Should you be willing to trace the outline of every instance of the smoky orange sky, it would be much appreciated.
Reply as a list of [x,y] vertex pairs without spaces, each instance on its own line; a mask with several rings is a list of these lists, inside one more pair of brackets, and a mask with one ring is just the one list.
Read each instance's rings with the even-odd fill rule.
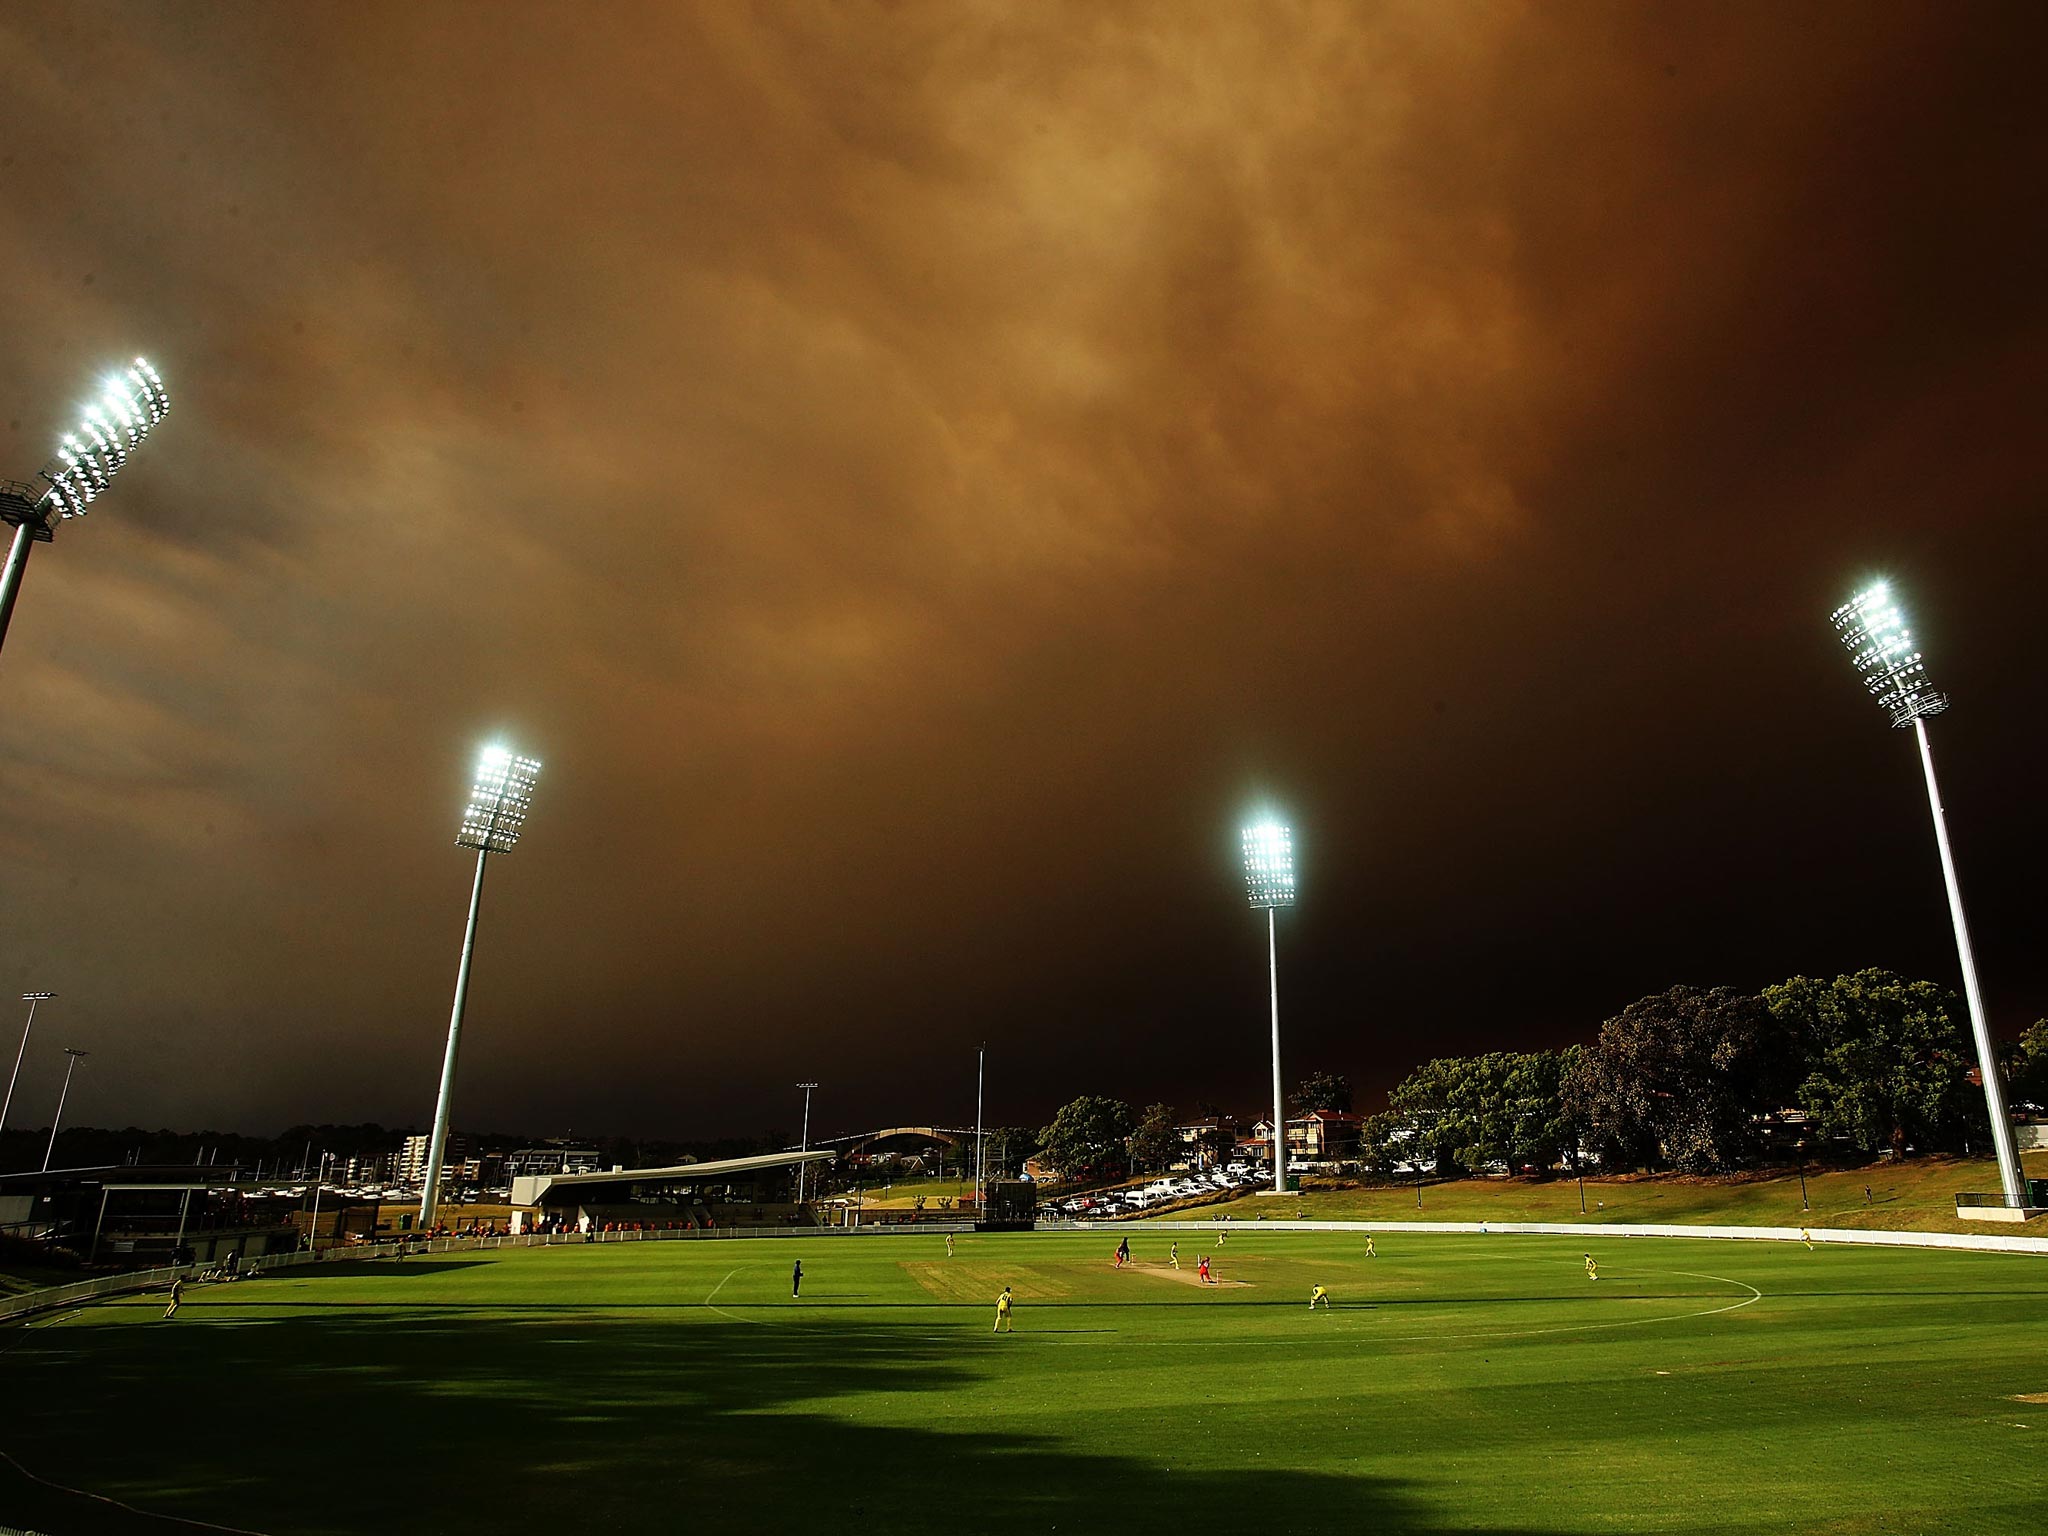
[[1933,727],[1996,1029],[2048,1014],[2041,889],[2044,225],[2039,6],[1867,4],[104,5],[16,3],[0,12],[9,108],[0,139],[3,476],[31,476],[107,362],[147,353],[174,407],[105,499],[33,558],[0,667],[0,990],[47,989],[14,1123],[48,1123],[65,1043],[90,1049],[66,1121],[267,1130],[293,1121],[430,1119],[471,869],[452,839],[476,746],[500,734],[546,763],[525,843],[491,867],[455,1109],[457,1127],[705,1136],[795,1125],[798,1079],[820,1080],[812,1133],[972,1118],[975,1042],[990,1041],[989,1119],[1037,1123],[1079,1091],[1257,1112],[1266,1094],[1265,942],[1234,865],[1245,808],[1271,803],[1297,827],[1303,901],[1279,926],[1285,1070],[1349,1072],[1366,1102],[1426,1055],[1574,1041],[1646,991],[1878,966],[1958,980],[1914,749],[1861,693],[1825,619],[1869,575],[1895,579],[1955,708]]

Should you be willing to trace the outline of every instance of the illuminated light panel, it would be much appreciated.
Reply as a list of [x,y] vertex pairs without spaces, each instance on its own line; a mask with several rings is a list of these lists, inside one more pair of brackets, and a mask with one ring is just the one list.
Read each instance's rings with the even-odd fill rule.
[[1295,899],[1294,852],[1288,826],[1268,818],[1243,830],[1244,863],[1249,903],[1254,910],[1291,906]]
[[63,518],[81,517],[155,423],[168,412],[169,402],[159,374],[143,359],[137,358],[133,366],[106,381],[99,403],[84,410],[78,430],[62,438],[58,451],[39,473],[49,487],[42,500]]
[[473,789],[462,817],[457,845],[485,852],[509,852],[516,846],[530,807],[532,793],[542,765],[536,760],[521,756],[500,745],[490,745],[480,753]]
[[1903,614],[1886,583],[1879,581],[1833,612],[1830,619],[1868,691],[1886,711],[1895,728],[1908,727],[1914,720],[1937,714],[1948,707],[1947,697],[1932,688],[1920,651],[1915,648]]

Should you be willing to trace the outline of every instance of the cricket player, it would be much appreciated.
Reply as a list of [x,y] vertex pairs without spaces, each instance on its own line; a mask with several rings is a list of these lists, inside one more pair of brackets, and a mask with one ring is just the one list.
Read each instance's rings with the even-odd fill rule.
[[1597,1280],[1597,1268],[1595,1260],[1590,1253],[1586,1253],[1584,1257],[1587,1279],[1592,1280]]
[[169,1303],[162,1317],[167,1319],[173,1317],[181,1304],[182,1297],[183,1277],[174,1275],[169,1292]]
[[1177,1240],[1171,1244],[1169,1257],[1171,1266],[1174,1270],[1179,1270],[1180,1266],[1178,1260],[1178,1245]]
[[1213,1283],[1210,1272],[1210,1263],[1208,1255],[1203,1255],[1200,1260],[1198,1270],[1201,1283],[1206,1284]]
[[949,1233],[946,1236],[946,1251],[949,1259],[954,1256],[955,1245],[953,1234]]
[[1130,1263],[1130,1249],[1127,1236],[1121,1239],[1115,1254],[1115,1266],[1120,1269]]
[[996,1303],[996,1320],[993,1332],[1004,1332],[1007,1324],[1008,1331],[1014,1332],[1014,1326],[1011,1314],[1012,1302],[1011,1287],[1005,1286]]
[[800,1259],[793,1264],[792,1283],[792,1298],[796,1300],[799,1296],[803,1273]]
[[1309,1305],[1311,1311],[1319,1304],[1328,1310],[1332,1305],[1325,1287],[1318,1283],[1312,1289]]
[[1800,1236],[1809,1252],[1814,1249],[1814,1244],[1808,1229],[1803,1226],[1800,1230]]
[[1366,1238],[1365,1248],[1364,1252],[1366,1257],[1376,1257],[1373,1234],[1367,1233]]

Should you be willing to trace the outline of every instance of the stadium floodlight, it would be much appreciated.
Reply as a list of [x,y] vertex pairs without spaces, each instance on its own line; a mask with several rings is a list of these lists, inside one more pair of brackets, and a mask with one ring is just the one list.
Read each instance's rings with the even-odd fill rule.
[[1834,611],[1830,620],[1870,693],[1886,711],[1895,729],[1910,726],[1916,734],[1988,1111],[2001,1182],[2008,1207],[2025,1208],[2027,1192],[1983,1004],[1925,721],[1949,707],[1947,697],[1932,689],[1921,653],[1915,648],[1902,611],[1886,582],[1877,582]]
[[462,1022],[472,964],[486,862],[490,854],[512,852],[521,836],[541,764],[498,743],[483,748],[455,843],[477,851],[477,860],[432,1131],[428,1147],[419,1222],[422,1229],[431,1229],[436,1213]]
[[145,359],[137,358],[132,366],[106,380],[99,402],[83,410],[76,431],[63,437],[57,451],[38,473],[42,486],[0,480],[0,520],[15,529],[4,571],[0,571],[0,644],[4,638],[33,543],[52,541],[56,523],[83,515],[151,429],[166,413],[170,403],[160,377]]
[[1243,830],[1243,855],[1248,897],[1252,909],[1265,911],[1268,921],[1272,1048],[1273,1132],[1272,1156],[1275,1193],[1285,1194],[1285,1123],[1280,1053],[1275,914],[1279,908],[1293,906],[1295,899],[1294,849],[1289,828],[1275,818],[1265,817]]
[[[795,1085],[804,1092],[804,1102],[800,1150],[807,1158],[808,1148],[808,1123],[811,1092],[820,1086],[817,1082],[805,1082]],[[806,1165],[801,1159],[798,1165],[797,1202],[800,1206],[804,1200]]]
[[30,1005],[27,1020],[4,1100],[0,1102],[0,1131],[4,1131],[5,1124],[32,1029],[37,1005],[41,1001],[53,999],[57,994],[49,992],[22,993],[22,1000]]
[[66,1047],[65,1052],[69,1059],[63,1085],[41,1171],[47,1172],[50,1166],[72,1077],[79,1060],[91,1053],[85,1050]]

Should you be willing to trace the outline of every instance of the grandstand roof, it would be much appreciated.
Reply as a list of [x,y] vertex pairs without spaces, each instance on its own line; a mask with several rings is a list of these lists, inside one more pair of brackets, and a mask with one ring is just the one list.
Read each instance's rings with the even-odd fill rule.
[[[566,1186],[588,1186],[694,1182],[736,1176],[774,1168],[833,1161],[838,1154],[828,1149],[807,1152],[785,1151],[737,1158],[648,1168],[608,1170],[566,1174],[523,1176],[515,1182],[514,1204],[533,1204],[549,1191]],[[530,1194],[523,1190],[529,1176],[534,1186]]]
[[550,1176],[551,1183],[558,1185],[601,1183],[673,1181],[718,1177],[775,1167],[834,1160],[837,1154],[829,1150],[807,1152],[787,1151],[707,1162],[689,1163],[664,1167],[590,1172]]

